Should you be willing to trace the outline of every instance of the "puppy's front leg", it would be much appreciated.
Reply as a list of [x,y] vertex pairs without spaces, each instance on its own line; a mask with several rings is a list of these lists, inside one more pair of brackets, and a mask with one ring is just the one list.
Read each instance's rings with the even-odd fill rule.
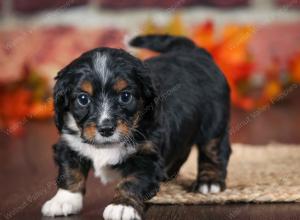
[[68,146],[63,143],[59,143],[54,146],[55,156],[55,160],[59,168],[59,173],[57,179],[57,184],[58,190],[55,196],[44,204],[42,208],[42,214],[46,216],[66,216],[72,214],[76,214],[81,211],[83,203],[83,195],[85,192],[85,184],[88,173],[90,166],[90,162],[85,159],[81,157],[75,152],[71,150]]
[[148,151],[149,149],[146,151],[140,152],[130,158],[124,163],[119,166],[118,169],[121,169],[124,177],[120,183],[118,184],[114,198],[111,204],[106,207],[104,211],[103,216],[105,220],[111,220],[120,219],[125,220],[142,219],[144,205],[144,201],[148,200],[155,196],[159,189],[159,183],[163,176],[161,165],[158,155],[153,152]]

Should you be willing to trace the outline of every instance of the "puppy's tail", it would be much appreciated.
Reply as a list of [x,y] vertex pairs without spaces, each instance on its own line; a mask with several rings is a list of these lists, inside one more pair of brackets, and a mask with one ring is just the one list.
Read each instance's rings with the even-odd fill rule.
[[196,48],[196,46],[192,41],[187,38],[178,36],[164,35],[146,35],[142,36],[138,36],[132,39],[129,43],[131,46],[149,49],[158,52],[164,53],[172,51],[184,50],[188,49],[192,49]]

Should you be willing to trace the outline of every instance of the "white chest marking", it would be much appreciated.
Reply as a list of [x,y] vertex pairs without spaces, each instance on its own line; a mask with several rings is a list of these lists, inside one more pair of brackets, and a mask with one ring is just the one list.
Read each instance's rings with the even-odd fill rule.
[[124,161],[129,155],[134,153],[137,150],[133,147],[124,147],[123,144],[117,144],[113,146],[109,146],[104,148],[96,148],[88,143],[83,143],[80,137],[74,135],[68,134],[63,134],[62,139],[67,142],[70,147],[75,151],[79,153],[80,155],[90,159],[92,161],[95,172],[95,176],[99,177],[104,184],[115,179],[120,176],[115,170],[111,169],[109,165],[115,165],[120,163]]

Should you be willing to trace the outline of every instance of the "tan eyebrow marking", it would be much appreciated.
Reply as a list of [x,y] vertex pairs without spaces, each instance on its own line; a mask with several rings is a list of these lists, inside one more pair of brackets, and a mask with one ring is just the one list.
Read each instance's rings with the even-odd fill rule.
[[117,91],[120,91],[126,88],[128,85],[127,81],[123,80],[124,79],[119,79],[119,81],[118,79],[114,85],[113,84],[113,89]]
[[86,81],[84,81],[81,86],[81,89],[86,92],[90,94],[91,96],[93,93],[93,87],[91,83],[92,82]]

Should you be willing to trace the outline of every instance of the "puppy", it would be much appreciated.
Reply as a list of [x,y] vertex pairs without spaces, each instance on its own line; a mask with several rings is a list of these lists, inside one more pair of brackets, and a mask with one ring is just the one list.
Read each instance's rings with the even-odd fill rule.
[[94,49],[83,54],[59,72],[54,90],[55,112],[55,120],[60,136],[58,143],[54,145],[55,159],[58,166],[57,194],[43,205],[42,212],[44,216],[55,216],[75,214],[81,210],[85,191],[85,184],[90,168],[94,169],[95,176],[99,177],[103,183],[118,180],[114,198],[104,211],[103,215],[104,219],[142,219],[144,202],[154,196],[158,192],[160,182],[174,178],[189,155],[192,145],[196,145],[199,151],[197,178],[192,186],[193,191],[203,193],[217,193],[225,189],[226,168],[231,151],[228,134],[228,125],[230,109],[230,91],[225,78],[208,52],[195,46],[188,38],[163,35],[149,35],[136,37],[131,42],[132,46],[151,49],[162,54],[143,62],[121,49],[103,48]]

